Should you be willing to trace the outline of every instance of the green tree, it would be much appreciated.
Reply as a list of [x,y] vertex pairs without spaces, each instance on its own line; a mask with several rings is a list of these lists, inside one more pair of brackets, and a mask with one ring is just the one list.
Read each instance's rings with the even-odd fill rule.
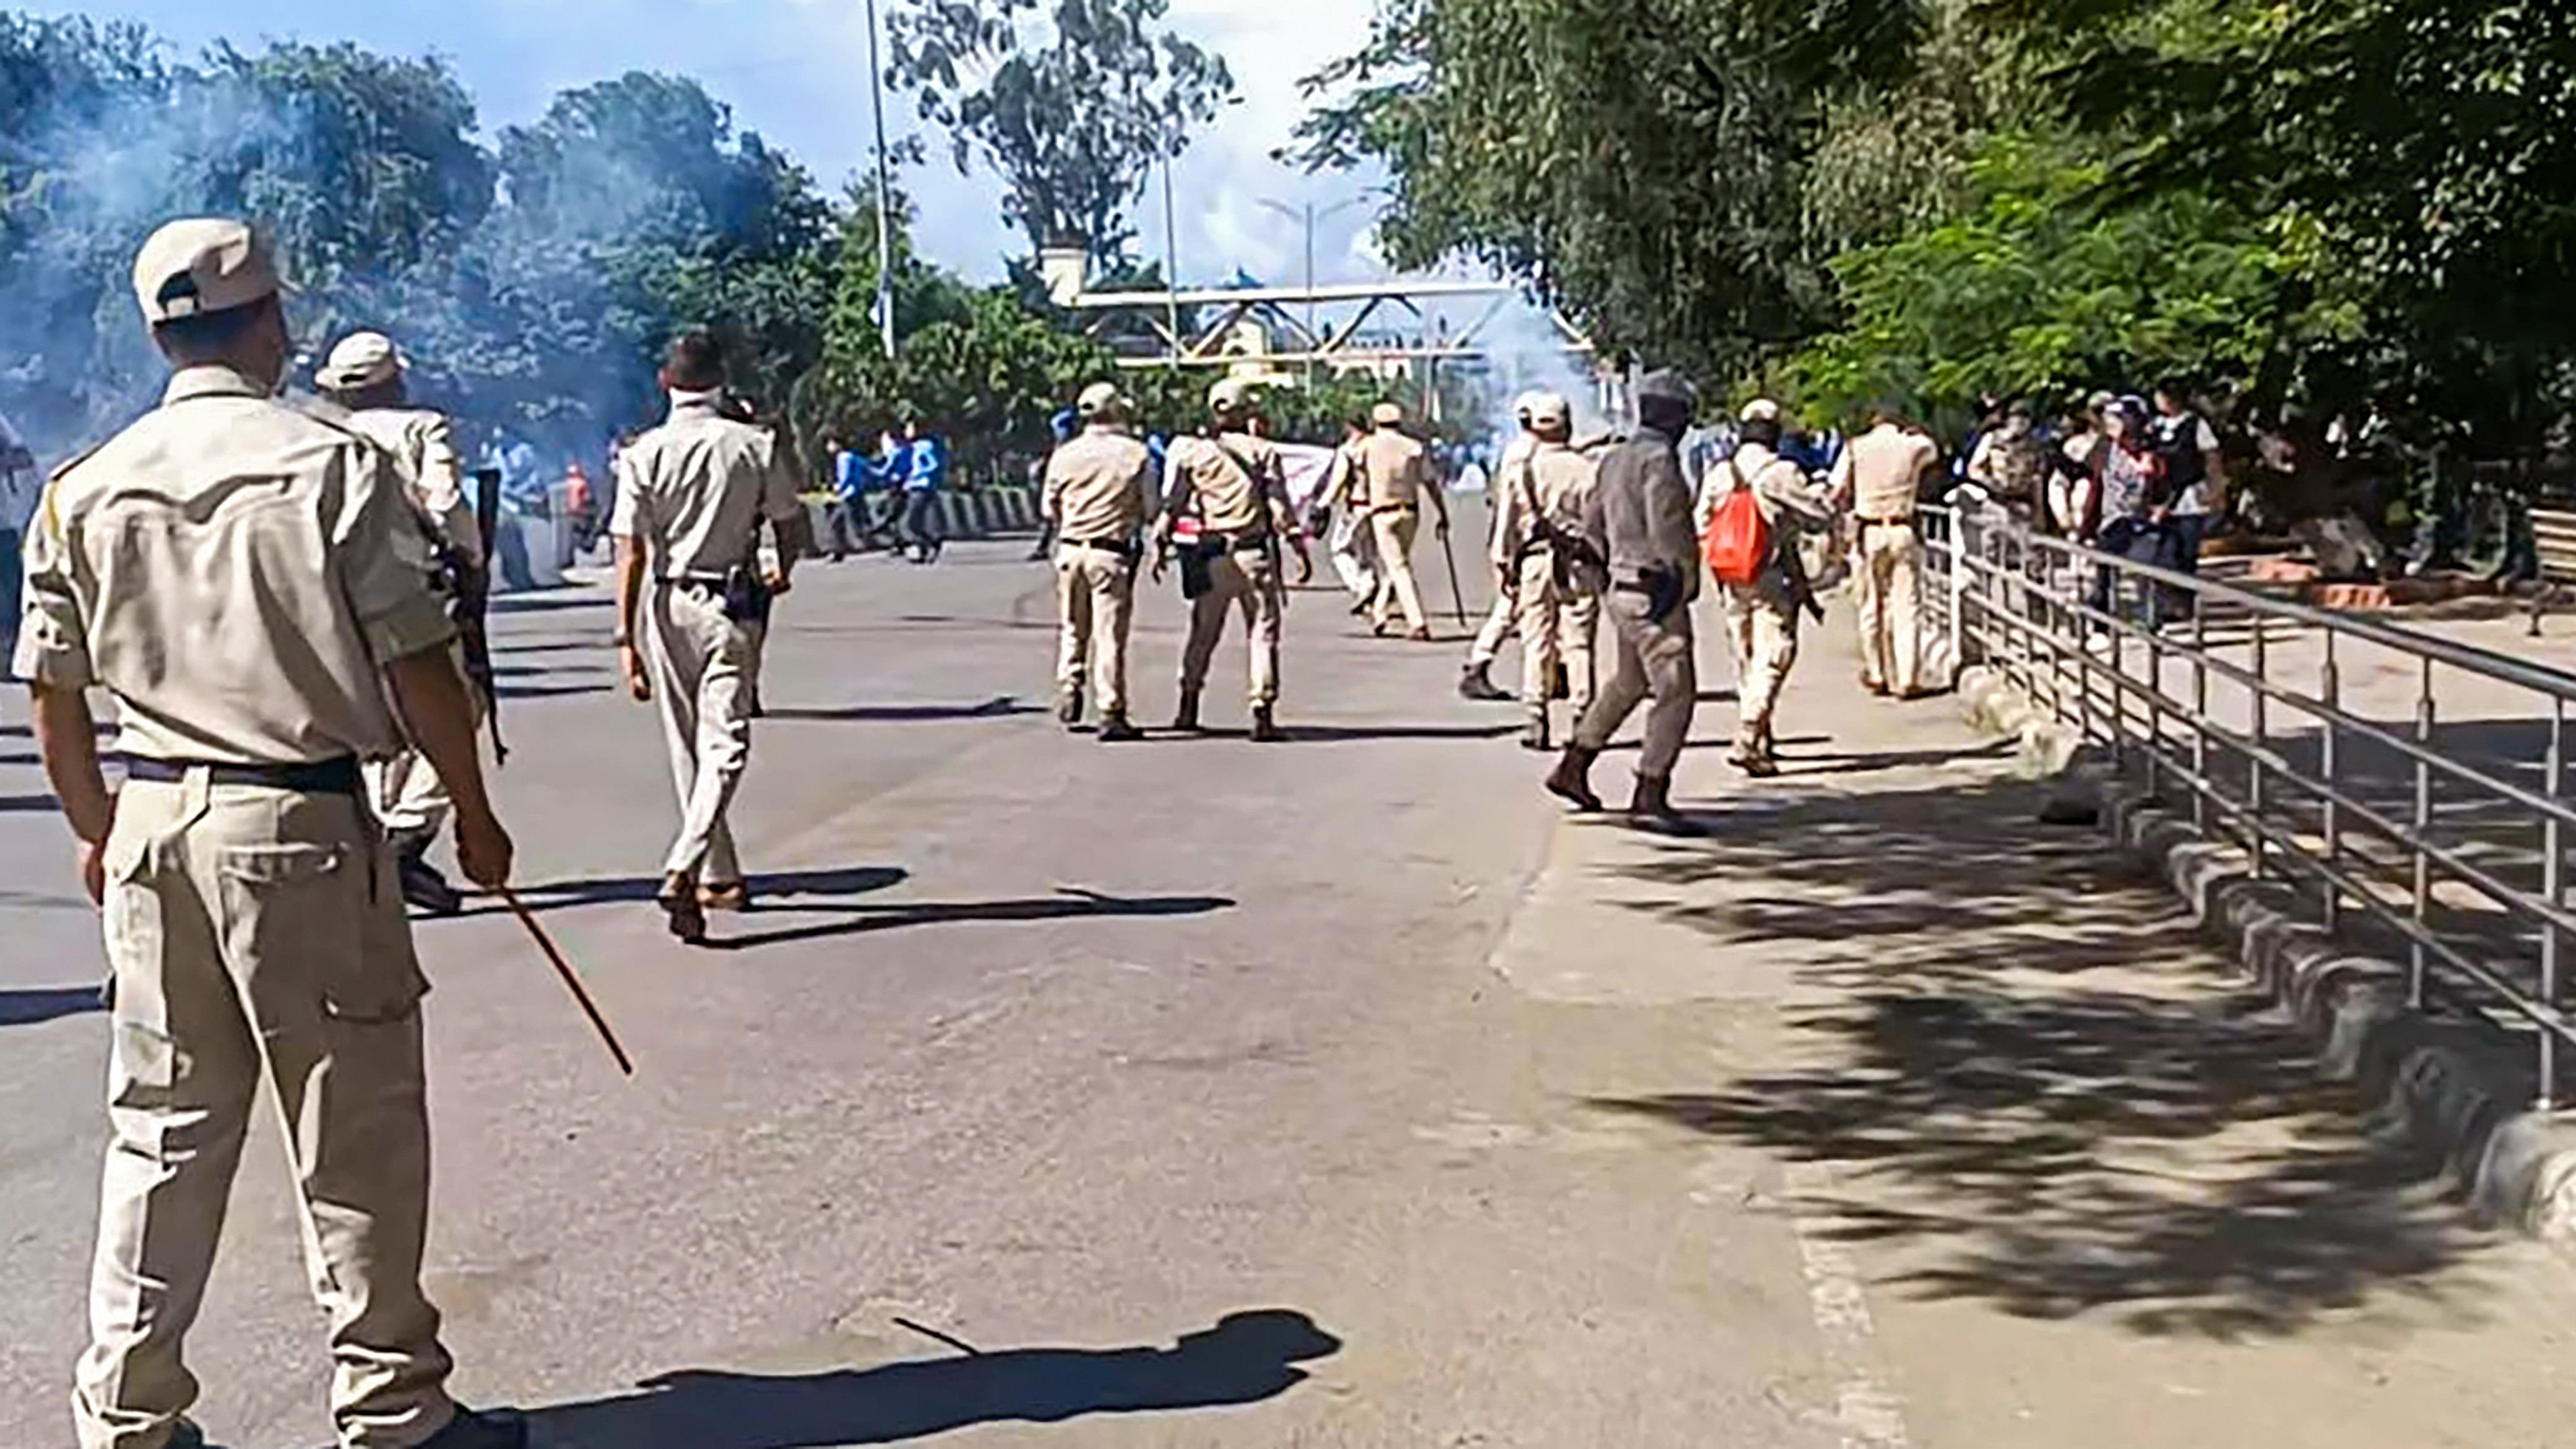
[[1381,9],[1369,46],[1308,82],[1325,104],[1301,127],[1301,156],[1312,166],[1381,162],[1393,174],[1394,202],[1380,228],[1394,262],[1415,267],[1463,253],[1526,280],[1614,347],[1718,373],[1732,373],[1833,319],[1828,255],[1808,221],[1806,187],[1830,104],[1905,80],[1932,13],[1921,0],[1395,0]]
[[1234,90],[1225,62],[1162,27],[1170,0],[905,0],[890,18],[890,80],[918,91],[920,114],[948,132],[960,173],[978,160],[1003,180],[1003,217],[1025,234],[1033,250],[1061,243],[1084,243],[1102,259],[1121,256],[1134,235],[1125,213],[1157,161],[1179,153],[1192,126],[1210,119]]
[[2278,391],[2357,418],[2376,411],[2410,432],[2493,453],[2534,447],[2568,415],[2576,331],[2576,7],[2512,0],[1988,0],[1992,13],[2056,47],[2055,95],[2065,112],[2123,153],[2116,179],[2123,195],[2157,198],[2200,189],[2274,223],[2303,253],[2303,282],[2321,306],[2344,310],[2356,326],[2280,358]]
[[2239,392],[2255,391],[2284,345],[2324,334],[2334,319],[2297,309],[2298,257],[2258,221],[2202,194],[2181,191],[2147,204],[2097,206],[2107,168],[2067,141],[2014,135],[1989,140],[1969,169],[1969,201],[1960,214],[1844,255],[1833,264],[1849,319],[1799,352],[1786,369],[1792,390],[1817,419],[1841,422],[1865,403],[1891,402],[1956,428],[1973,420],[1975,398],[1989,391],[2058,399],[2116,382],[2137,386],[2174,373]]

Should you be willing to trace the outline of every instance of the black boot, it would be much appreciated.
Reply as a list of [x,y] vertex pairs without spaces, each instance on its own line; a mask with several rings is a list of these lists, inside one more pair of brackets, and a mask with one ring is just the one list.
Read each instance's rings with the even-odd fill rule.
[[1178,733],[1195,734],[1200,732],[1200,696],[1197,690],[1184,690],[1181,694],[1171,728]]
[[408,905],[428,915],[442,917],[457,915],[462,909],[462,895],[427,858],[432,836],[426,831],[406,831],[392,837],[399,886]]
[[698,883],[690,875],[674,873],[667,876],[656,899],[665,911],[671,935],[683,944],[692,946],[703,945],[708,936],[704,908],[699,898]]
[[1577,743],[1567,746],[1554,770],[1544,784],[1548,791],[1584,812],[1597,813],[1604,809],[1603,803],[1591,787],[1589,780],[1590,771],[1600,752]]
[[1669,799],[1670,781],[1668,777],[1655,777],[1640,774],[1637,778],[1635,792],[1626,817],[1633,828],[1671,837],[1694,838],[1706,835],[1705,829],[1674,808]]
[[1477,702],[1503,702],[1513,697],[1494,685],[1489,676],[1489,666],[1483,662],[1467,665],[1462,674],[1457,689],[1462,698]]
[[1287,735],[1276,725],[1273,708],[1267,705],[1260,705],[1253,708],[1250,738],[1254,743],[1276,743],[1286,741]]
[[1124,711],[1103,714],[1097,738],[1103,743],[1120,743],[1136,741],[1143,737],[1142,731],[1132,724]]
[[1069,728],[1080,723],[1084,714],[1084,692],[1078,684],[1061,690],[1058,697],[1057,716],[1060,723]]
[[1776,761],[1772,758],[1762,731],[1755,729],[1740,730],[1735,744],[1728,754],[1728,762],[1747,775],[1754,778],[1771,778],[1779,773]]
[[1531,711],[1520,739],[1520,747],[1533,752],[1543,753],[1552,749],[1550,717],[1543,706]]

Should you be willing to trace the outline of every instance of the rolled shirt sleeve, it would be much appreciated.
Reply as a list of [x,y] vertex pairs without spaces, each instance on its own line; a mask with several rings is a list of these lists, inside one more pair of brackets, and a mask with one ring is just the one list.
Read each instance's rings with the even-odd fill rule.
[[435,556],[420,516],[406,498],[400,476],[390,458],[372,448],[359,448],[349,455],[340,512],[332,538],[334,557],[348,604],[374,659],[382,665],[447,645],[458,636],[445,600],[432,585]]
[[478,523],[466,497],[462,467],[454,444],[453,425],[445,416],[433,413],[421,415],[415,455],[418,459],[418,484],[420,501],[445,534],[447,543],[479,567],[484,563]]
[[608,531],[615,538],[640,541],[650,520],[634,449],[630,449],[621,456],[616,468],[615,495]]
[[49,487],[22,543],[23,587],[20,627],[11,666],[12,674],[25,681],[65,690],[85,689],[95,682],[85,619],[75,590],[73,557]]

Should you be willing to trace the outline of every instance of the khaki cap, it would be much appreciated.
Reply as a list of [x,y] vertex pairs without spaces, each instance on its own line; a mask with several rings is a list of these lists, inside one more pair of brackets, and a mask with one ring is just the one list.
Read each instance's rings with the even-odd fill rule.
[[137,255],[133,276],[138,301],[147,321],[156,324],[226,311],[254,304],[279,294],[281,286],[269,248],[249,226],[234,220],[199,218],[171,222],[153,234]]
[[1378,403],[1371,411],[1372,422],[1379,426],[1392,426],[1401,424],[1405,419],[1405,412],[1401,405],[1391,401]]
[[1570,424],[1571,409],[1569,401],[1561,395],[1550,393],[1530,394],[1524,409],[1524,417],[1532,428],[1564,427]]
[[390,382],[402,373],[404,362],[392,340],[383,334],[375,332],[359,332],[344,339],[335,347],[316,376],[317,383],[325,389],[337,392],[357,391]]
[[1776,423],[1782,419],[1782,409],[1776,401],[1762,397],[1750,403],[1742,410],[1739,421],[1743,423]]
[[1241,379],[1227,378],[1216,383],[1208,392],[1208,405],[1212,411],[1227,414],[1239,414],[1250,410],[1254,395],[1252,387]]
[[1086,387],[1078,397],[1077,412],[1085,417],[1123,412],[1124,400],[1114,383],[1099,382]]

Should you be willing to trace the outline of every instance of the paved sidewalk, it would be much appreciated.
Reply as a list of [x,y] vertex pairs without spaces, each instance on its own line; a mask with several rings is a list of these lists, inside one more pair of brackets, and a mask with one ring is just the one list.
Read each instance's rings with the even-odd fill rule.
[[1780,723],[1790,773],[1770,786],[1727,781],[1710,751],[1693,754],[1684,789],[1719,832],[1709,843],[1666,844],[1605,827],[1570,825],[1492,962],[1545,1040],[1528,1068],[1532,1142],[1648,1124],[1675,1192],[1785,1220],[1798,1235],[1813,1312],[1827,1341],[1844,1444],[2041,1449],[2216,1445],[2382,1449],[2563,1443],[2557,1372],[2576,1329],[2576,1279],[2546,1250],[2476,1230],[2419,1165],[2383,1157],[2367,1138],[2367,1104],[2319,1078],[2299,1037],[2227,973],[2171,897],[2095,832],[2036,825],[2038,796],[1941,701],[1900,707],[1861,695],[1841,612],[1832,629],[1812,634]]

